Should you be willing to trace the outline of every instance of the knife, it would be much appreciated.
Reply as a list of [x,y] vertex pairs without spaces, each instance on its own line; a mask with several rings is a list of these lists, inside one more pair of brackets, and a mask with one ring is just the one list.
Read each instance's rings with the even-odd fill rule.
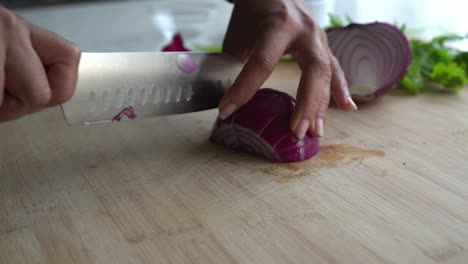
[[66,121],[69,125],[85,125],[134,119],[157,117],[203,111],[216,108],[221,98],[241,71],[243,63],[230,55],[223,53],[189,52],[135,52],[117,53],[82,53],[76,89],[72,98],[60,106]]

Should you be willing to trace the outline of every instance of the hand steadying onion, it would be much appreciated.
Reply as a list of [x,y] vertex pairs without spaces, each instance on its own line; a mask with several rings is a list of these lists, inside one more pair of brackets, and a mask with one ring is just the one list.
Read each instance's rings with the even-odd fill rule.
[[[357,102],[369,102],[387,93],[399,83],[406,73],[410,64],[411,54],[409,43],[403,32],[393,25],[378,22],[370,24],[352,24],[346,27],[332,29],[327,32],[331,51],[340,63],[348,83],[353,99]],[[277,162],[288,163],[302,161],[309,159],[317,154],[320,148],[318,138],[307,135],[301,141],[289,130],[289,121],[296,103],[295,99],[285,93],[268,88],[259,90],[251,100],[225,120],[217,119],[209,139],[216,143],[235,150],[246,152]],[[180,35],[174,38],[173,43],[165,47],[164,51],[185,51],[182,39]]]
[[277,162],[288,163],[306,160],[316,155],[319,150],[319,143],[318,138],[307,135],[301,140],[296,137],[289,129],[289,123],[292,112],[296,104],[295,99],[286,93],[274,90],[269,88],[259,90],[256,94],[248,103],[238,110],[226,120],[217,119],[213,128],[210,139],[214,142],[235,150],[246,152]]
[[379,22],[367,24],[358,24],[354,23],[344,27],[328,30],[327,33],[330,49],[339,62],[344,72],[354,101],[358,103],[362,103],[369,102],[384,95],[397,86],[406,74],[411,61],[411,52],[409,42],[404,33],[398,28],[390,24]]
[[[225,120],[217,119],[211,133],[210,140],[216,143],[232,149],[249,153],[277,162],[289,163],[306,160],[316,155],[319,151],[319,142],[317,138],[307,135],[301,140],[296,137],[289,129],[289,121],[293,110],[296,104],[295,99],[285,93],[268,88],[259,90],[251,100],[227,119]],[[178,34],[173,37],[172,42],[165,46],[162,51],[166,52],[183,51],[189,51],[184,47],[182,37]]]

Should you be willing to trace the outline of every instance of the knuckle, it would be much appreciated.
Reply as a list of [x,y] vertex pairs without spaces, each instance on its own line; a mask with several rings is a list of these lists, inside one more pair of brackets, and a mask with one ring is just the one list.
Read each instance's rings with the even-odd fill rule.
[[305,26],[302,21],[302,20],[296,17],[292,17],[287,21],[287,25],[292,31],[297,32],[299,32],[305,28]]
[[287,4],[283,2],[281,2],[277,7],[276,9],[272,11],[274,18],[281,22],[285,22],[289,19],[290,15],[290,10]]
[[328,108],[329,102],[328,97],[324,97],[320,102],[319,105],[319,109],[321,110],[323,110],[318,112],[321,112],[323,111]]
[[332,63],[329,58],[328,54],[318,51],[320,50],[313,49],[307,51],[303,53],[303,58],[299,62],[300,67],[305,70],[314,72],[321,75],[331,78],[332,72]]
[[324,57],[316,54],[317,55],[313,55],[313,59],[314,63],[319,71],[320,72],[331,78],[331,73],[332,73],[331,69],[332,67],[330,61],[328,60]]
[[325,119],[326,117],[325,113],[321,111],[320,111],[316,113],[315,118],[315,119],[322,118],[320,119]]
[[16,29],[18,26],[20,21],[16,15],[11,11],[4,7],[0,7],[0,19],[1,27],[5,30],[10,31]]
[[298,14],[297,16],[297,11],[295,11],[285,3],[283,1],[277,8],[277,9],[273,11],[273,19],[274,23],[276,23],[280,25],[282,25],[295,32],[300,31],[303,27],[304,26],[300,16]]
[[303,26],[309,31],[314,32],[317,30],[317,25],[313,18],[309,16],[305,16],[302,21]]
[[273,72],[276,65],[276,61],[271,53],[267,51],[263,51],[256,54],[251,57],[252,62],[261,69],[267,72]]
[[50,91],[47,91],[30,97],[28,100],[29,107],[33,110],[40,109],[48,106],[48,105],[50,101]]
[[320,29],[316,31],[318,32],[317,33],[319,38],[322,42],[324,45],[325,46],[328,48],[328,37],[325,31],[321,29]]
[[315,118],[320,118],[325,119],[326,115],[326,112],[328,108],[329,104],[329,100],[324,99],[320,101],[317,106],[318,107],[316,112],[315,114]]
[[55,104],[63,104],[70,100],[73,94],[73,91],[70,89],[65,89],[63,90],[59,92],[61,93],[57,93],[52,100],[54,103]]
[[73,64],[78,64],[80,60],[81,56],[81,48],[76,45],[72,43],[67,43],[67,44],[64,49],[64,56],[67,61],[67,62],[71,62]]

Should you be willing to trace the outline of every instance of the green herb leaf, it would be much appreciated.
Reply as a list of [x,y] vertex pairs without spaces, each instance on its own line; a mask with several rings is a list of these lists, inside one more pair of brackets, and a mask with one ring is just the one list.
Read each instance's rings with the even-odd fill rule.
[[415,63],[413,63],[409,68],[407,73],[406,75],[401,82],[400,87],[402,89],[406,90],[411,93],[413,94],[417,94],[421,92],[421,87],[425,86],[424,85],[424,79],[420,70],[420,66]]
[[468,52],[461,52],[456,56],[454,61],[459,65],[460,65],[465,69],[465,73],[468,77]]
[[455,91],[459,91],[468,81],[468,79],[465,73],[465,69],[459,65],[453,62],[448,63],[438,62],[433,68],[429,75],[429,79],[437,83],[442,85],[448,90]]
[[459,91],[468,81],[468,75],[467,64],[468,55],[457,50],[446,47],[446,42],[463,39],[463,37],[455,34],[448,34],[435,37],[431,41],[413,40],[410,41],[412,56],[411,64],[406,75],[401,82],[399,88],[415,94],[432,89],[430,84],[435,84],[440,88],[447,91]]
[[345,23],[340,16],[332,14],[329,14],[329,25],[326,30],[334,28],[339,28],[347,26],[345,24]]
[[432,39],[432,43],[437,45],[438,47],[442,48],[447,41],[453,41],[462,40],[466,37],[456,34],[447,34],[439,36],[438,36]]

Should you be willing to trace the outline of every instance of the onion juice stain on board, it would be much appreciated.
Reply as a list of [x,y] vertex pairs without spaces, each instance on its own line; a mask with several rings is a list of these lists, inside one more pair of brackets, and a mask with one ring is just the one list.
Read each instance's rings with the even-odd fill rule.
[[278,182],[282,183],[289,182],[300,179],[306,176],[311,176],[318,175],[321,170],[328,169],[339,168],[340,166],[358,163],[370,158],[380,158],[386,156],[384,151],[373,149],[367,149],[349,145],[326,145],[321,147],[319,154],[311,159],[306,161],[292,164],[275,164],[267,167],[260,170],[262,173],[275,176]]
[[339,167],[339,164],[350,164],[355,162],[364,160],[369,158],[378,157],[384,157],[386,153],[380,150],[372,149],[367,149],[354,146],[350,145],[327,145],[322,147],[319,153],[316,157],[317,161],[310,163],[312,167],[319,169],[328,168],[326,169]]
[[282,182],[288,182],[305,177],[306,176],[316,174],[312,171],[310,171],[299,168],[296,166],[292,164],[278,164],[262,169],[261,172],[265,174],[277,176],[278,182],[284,183]]

